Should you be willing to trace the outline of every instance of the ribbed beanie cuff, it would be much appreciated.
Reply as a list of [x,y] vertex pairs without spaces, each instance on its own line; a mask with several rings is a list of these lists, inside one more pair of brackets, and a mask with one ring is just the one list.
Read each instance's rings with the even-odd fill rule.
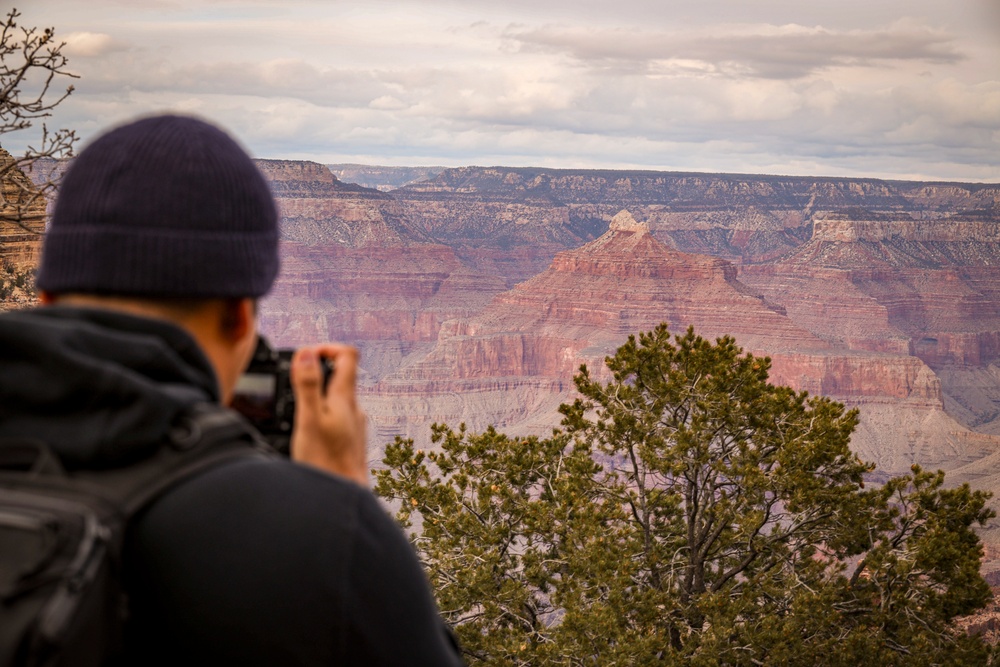
[[158,116],[126,125],[98,138],[74,160],[64,179],[45,243],[37,282],[38,288],[55,293],[106,293],[168,297],[260,297],[268,291],[279,270],[277,211],[268,185],[247,154],[226,133],[198,119],[176,116]]
[[150,296],[207,298],[220,297],[256,297],[264,295],[269,289],[277,272],[276,262],[268,260],[277,242],[273,234],[263,233],[234,235],[219,233],[146,233],[140,236],[125,231],[83,228],[51,230],[46,239],[46,272],[39,275],[38,287],[56,293],[73,292],[127,294]]

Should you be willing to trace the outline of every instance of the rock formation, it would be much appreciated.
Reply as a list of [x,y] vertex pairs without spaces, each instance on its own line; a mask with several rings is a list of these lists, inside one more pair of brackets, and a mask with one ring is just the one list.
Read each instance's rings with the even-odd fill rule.
[[410,237],[401,227],[399,220],[402,215],[396,202],[380,192],[339,181],[326,166],[311,162],[276,160],[257,160],[257,165],[268,181],[277,201],[281,214],[283,240],[310,245],[332,243],[347,247],[396,246],[408,241]]
[[365,372],[373,379],[396,364],[405,355],[433,343],[443,321],[475,312],[506,286],[500,278],[475,272],[461,262],[450,247],[424,241],[419,233],[405,228],[405,215],[398,202],[377,191],[341,182],[325,166],[307,162],[264,160],[256,162],[273,190],[281,213],[282,269],[279,281],[261,308],[262,327],[278,346],[289,347],[335,339],[360,346],[365,354]]
[[[485,244],[504,238],[509,244],[528,235],[538,238],[542,227],[556,243],[568,235],[589,241],[605,231],[608,219],[623,208],[647,223],[656,238],[683,251],[710,254],[741,262],[769,260],[810,240],[813,214],[820,211],[861,211],[909,214],[912,218],[943,217],[959,213],[976,213],[994,221],[1000,213],[1000,185],[920,183],[863,179],[679,173],[672,172],[469,167],[446,170],[434,179],[410,185],[392,193],[401,201],[410,203],[424,228],[442,242],[458,241],[455,228],[433,213],[448,201],[469,222],[457,236],[473,237]],[[497,230],[479,220],[497,221],[490,208],[531,204],[516,216],[517,226]],[[430,213],[425,220],[421,210]]]
[[46,200],[40,196],[33,182],[17,167],[15,159],[6,151],[0,147],[0,260],[4,265],[25,268],[35,266],[40,258],[41,242],[45,227]]
[[414,183],[429,179],[444,171],[446,167],[399,167],[353,164],[332,164],[327,166],[336,177],[343,181],[386,192]]
[[428,244],[388,247],[350,248],[331,243],[313,245],[284,243],[282,249],[282,271],[280,280],[261,306],[261,327],[279,346],[290,347],[330,340],[344,341],[359,346],[364,354],[364,370],[372,378],[395,366],[404,355],[429,346],[435,341],[443,321],[474,314],[505,286],[499,278],[475,274],[466,268],[446,246]]
[[[736,278],[736,267],[724,260],[672,250],[652,237],[646,226],[623,212],[615,216],[608,233],[578,249],[557,254],[548,270],[497,296],[479,315],[444,323],[435,348],[424,357],[410,357],[398,370],[364,389],[380,441],[398,433],[425,440],[431,421],[465,421],[472,429],[496,423],[513,430],[548,430],[560,420],[553,408],[570,397],[573,375],[583,362],[599,377],[603,374],[603,359],[631,334],[665,321],[678,333],[691,326],[707,339],[732,334],[746,350],[772,359],[772,381],[832,397],[862,408],[864,437],[858,451],[887,471],[904,471],[915,461],[948,467],[963,465],[985,455],[992,441],[969,434],[943,411],[940,383],[930,367],[904,351],[860,351],[837,345],[806,330]],[[899,431],[900,424],[915,420],[920,426]]]
[[[432,421],[465,422],[475,429],[494,423],[512,431],[545,433],[558,423],[557,404],[572,397],[572,376],[581,362],[600,374],[604,357],[632,334],[667,320],[675,333],[692,324],[706,338],[732,334],[748,351],[772,357],[772,380],[839,399],[861,411],[861,423],[851,444],[884,475],[905,470],[913,462],[950,470],[950,479],[1000,491],[1000,250],[1000,186],[993,184],[924,183],[855,179],[625,171],[471,167],[445,170],[432,178],[386,192],[344,182],[322,164],[264,159],[257,162],[275,192],[282,215],[282,275],[261,309],[262,330],[283,347],[337,338],[362,348],[362,395],[372,419],[373,454],[396,433],[426,439]],[[20,245],[14,234],[0,249],[32,262],[38,246]],[[982,534],[1000,572],[1000,527]]]
[[[264,161],[284,213],[285,271],[274,296],[264,304],[264,323],[286,345],[334,336],[362,346],[371,396],[397,394],[424,408],[395,406],[395,412],[427,415],[419,420],[468,418],[469,423],[543,421],[531,414],[551,414],[553,392],[565,390],[580,358],[594,366],[628,334],[668,318],[675,327],[693,323],[704,336],[733,333],[751,351],[772,354],[774,380],[865,406],[866,418],[856,438],[859,449],[886,469],[897,470],[915,460],[969,463],[982,451],[980,442],[959,457],[969,426],[1000,433],[990,398],[997,390],[996,286],[998,186],[910,183],[869,180],[496,168],[449,169],[432,179],[385,194],[341,183],[320,165]],[[518,417],[500,405],[514,386],[522,406]],[[477,407],[470,380],[494,387]],[[450,409],[444,397],[461,395],[464,407]],[[608,286],[624,279],[630,289]],[[381,433],[400,432],[395,422]]]
[[0,310],[28,306],[37,302],[33,284],[33,271],[40,259],[41,245],[45,226],[47,202],[42,193],[18,166],[16,160],[4,149],[0,148]]
[[811,240],[788,255],[768,263],[741,266],[740,279],[784,307],[790,318],[821,338],[852,349],[912,354],[937,371],[951,412],[969,426],[979,426],[997,417],[992,401],[984,401],[976,387],[989,391],[994,384],[988,370],[1000,356],[1000,293],[996,287],[1000,278],[1000,225],[971,216],[921,220],[897,216],[869,219],[855,215],[817,215]]

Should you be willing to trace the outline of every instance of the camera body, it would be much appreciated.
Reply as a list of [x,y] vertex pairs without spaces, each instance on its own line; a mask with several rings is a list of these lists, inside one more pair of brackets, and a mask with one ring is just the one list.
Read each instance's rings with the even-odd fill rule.
[[[237,382],[231,407],[245,416],[258,430],[267,442],[282,455],[290,456],[290,439],[294,423],[295,407],[295,396],[291,384],[291,365],[294,349],[273,349],[263,336],[258,336],[257,346],[249,365]],[[325,396],[327,386],[334,371],[333,360],[322,357],[322,391]]]
[[245,416],[260,432],[271,446],[284,455],[289,455],[290,438],[294,422],[295,400],[290,378],[291,362],[294,350],[288,349],[274,350],[263,337],[259,335],[256,349],[248,367],[237,383],[231,407]]

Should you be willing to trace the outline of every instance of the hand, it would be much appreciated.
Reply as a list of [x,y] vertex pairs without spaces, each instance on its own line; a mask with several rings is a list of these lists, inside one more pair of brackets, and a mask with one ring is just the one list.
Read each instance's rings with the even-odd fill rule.
[[[292,359],[291,382],[296,400],[295,417],[291,439],[291,455],[293,460],[309,464],[350,479],[364,486],[368,487],[368,465],[366,447],[367,415],[357,406],[355,390],[358,354],[355,348],[343,345],[328,344],[300,348]],[[322,385],[321,355],[334,363],[334,373],[324,395]]]

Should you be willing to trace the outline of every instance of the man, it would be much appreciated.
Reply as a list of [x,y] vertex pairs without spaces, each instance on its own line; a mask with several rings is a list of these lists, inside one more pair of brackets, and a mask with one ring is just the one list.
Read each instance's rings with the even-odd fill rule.
[[[256,345],[256,299],[267,293],[278,271],[278,214],[265,181],[244,151],[222,131],[198,119],[168,115],[144,119],[118,128],[97,139],[76,158],[65,177],[47,235],[37,282],[44,307],[0,316],[0,435],[45,440],[69,470],[116,467],[144,456],[160,445],[174,422],[191,405],[207,401],[228,403]],[[329,343],[300,349],[293,359],[292,380],[297,405],[290,460],[247,457],[223,464],[184,482],[153,503],[130,528],[124,556],[130,610],[126,664],[195,665],[458,665],[461,661],[438,615],[418,561],[403,535],[366,488],[365,416],[355,402],[356,351]],[[336,371],[327,390],[321,387],[320,357],[332,358]]]

